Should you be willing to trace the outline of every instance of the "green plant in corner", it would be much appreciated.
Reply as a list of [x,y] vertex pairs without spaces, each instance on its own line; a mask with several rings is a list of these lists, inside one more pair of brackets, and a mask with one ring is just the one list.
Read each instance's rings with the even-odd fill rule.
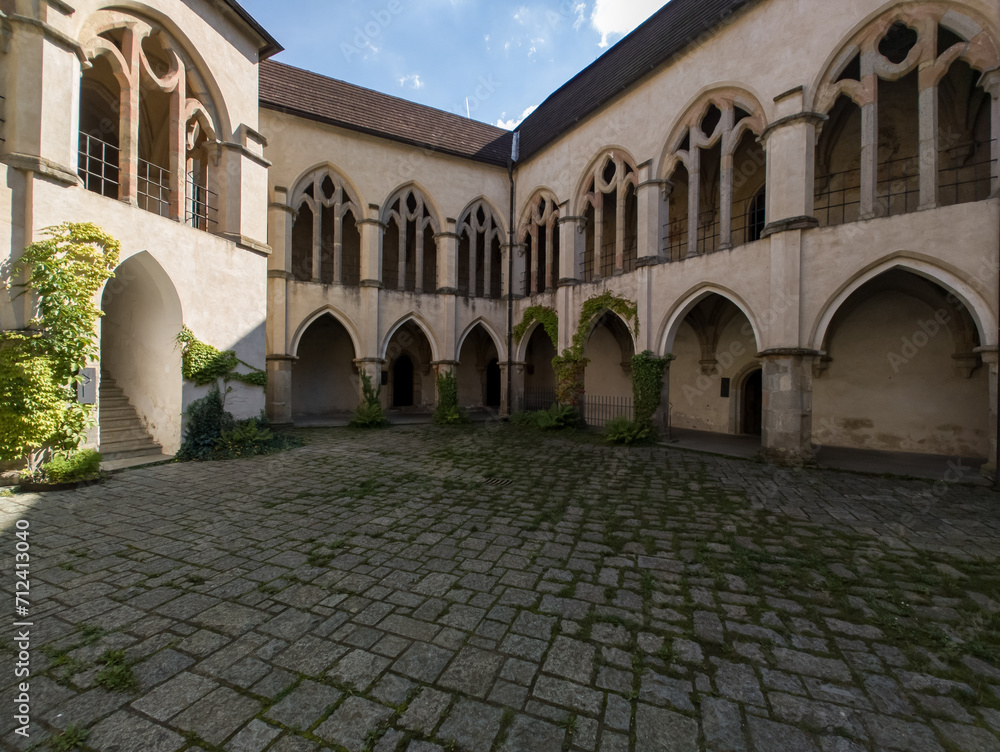
[[456,375],[452,372],[441,372],[437,377],[438,402],[433,417],[434,423],[440,425],[451,425],[467,423],[468,418],[458,405],[458,384]]
[[381,385],[374,386],[370,377],[365,371],[361,369],[362,399],[350,424],[354,428],[382,428],[389,425],[380,399]]
[[37,314],[24,331],[0,333],[0,460],[26,460],[29,475],[37,475],[41,464],[52,452],[66,453],[76,449],[93,423],[92,407],[76,402],[76,385],[81,379],[80,370],[99,357],[95,327],[103,312],[93,301],[118,264],[120,247],[119,242],[92,223],[65,223],[42,231],[43,238],[31,244],[11,267],[5,286],[35,296]]
[[[226,383],[237,381],[248,385],[266,388],[267,380],[266,372],[254,367],[239,359],[234,350],[221,351],[212,346],[200,341],[189,328],[185,327],[176,336],[175,341],[181,349],[182,357],[182,374],[185,380],[192,382],[197,386],[204,386],[215,384],[221,379]],[[241,365],[248,369],[250,373],[240,373],[237,369]]]
[[95,479],[100,476],[101,454],[94,450],[87,449],[64,456],[58,454],[41,468],[47,480],[53,483],[72,483]]

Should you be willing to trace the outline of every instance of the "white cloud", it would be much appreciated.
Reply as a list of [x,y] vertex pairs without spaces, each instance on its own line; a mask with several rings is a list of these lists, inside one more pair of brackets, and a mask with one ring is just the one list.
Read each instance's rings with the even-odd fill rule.
[[648,18],[656,11],[665,4],[662,0],[597,0],[591,18],[591,26],[602,35],[600,46],[605,47],[609,46],[608,37],[614,35],[624,35],[630,32]]
[[424,86],[424,82],[420,78],[419,74],[410,74],[399,79],[399,86],[408,86],[413,89],[417,90],[422,88]]
[[[526,118],[534,111],[537,109],[537,105],[526,108],[520,118],[514,118],[504,121],[503,116],[496,122],[496,126],[502,128],[509,130],[513,130]],[[503,113],[504,116],[507,113]]]
[[574,30],[578,30],[585,21],[586,3],[580,2],[573,7],[573,11],[576,15],[573,25]]

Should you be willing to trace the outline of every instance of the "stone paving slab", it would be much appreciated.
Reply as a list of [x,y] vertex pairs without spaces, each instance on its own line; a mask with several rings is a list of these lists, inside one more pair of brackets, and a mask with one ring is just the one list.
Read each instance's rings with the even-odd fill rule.
[[[9,713],[0,718],[3,750],[46,749],[62,734],[86,734],[80,752],[442,752],[555,752],[1000,750],[1000,502],[982,487],[792,469],[655,447],[626,449],[604,446],[591,433],[551,435],[491,424],[464,428],[409,426],[371,433],[339,429],[304,430],[307,446],[282,455],[225,463],[158,465],[116,474],[104,484],[68,492],[0,498],[0,521],[7,534],[0,561],[11,572],[15,520],[28,519],[31,532],[32,738],[17,738]],[[112,651],[123,651],[132,687],[106,683]],[[0,675],[6,708],[15,698],[12,671]],[[510,479],[507,486],[484,485],[487,478]]]

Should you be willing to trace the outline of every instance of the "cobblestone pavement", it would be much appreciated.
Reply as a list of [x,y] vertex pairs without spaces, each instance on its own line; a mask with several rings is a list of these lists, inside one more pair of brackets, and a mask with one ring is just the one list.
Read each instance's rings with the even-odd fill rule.
[[[15,519],[30,520],[32,604],[31,743],[66,750],[86,730],[82,749],[112,751],[349,752],[535,751],[640,752],[694,751],[1000,750],[1000,570],[1000,501],[984,487],[869,477],[828,471],[785,472],[760,464],[662,448],[610,448],[588,435],[555,436],[509,426],[446,429],[427,426],[368,433],[339,429],[306,432],[307,446],[282,455],[225,463],[165,465],[118,474],[104,484],[64,493],[1,499],[6,590],[11,587]],[[5,640],[1,729],[4,749],[27,748],[13,732],[12,643]]]

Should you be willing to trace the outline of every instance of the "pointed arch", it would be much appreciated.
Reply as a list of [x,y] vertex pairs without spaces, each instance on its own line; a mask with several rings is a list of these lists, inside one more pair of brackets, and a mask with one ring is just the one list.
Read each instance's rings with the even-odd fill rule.
[[658,337],[660,345],[659,356],[671,353],[678,330],[687,316],[698,303],[713,294],[721,296],[733,304],[745,315],[751,326],[757,347],[761,347],[763,341],[761,328],[755,314],[742,297],[730,289],[716,284],[704,283],[692,288],[678,299],[663,320]]
[[408,322],[412,322],[426,337],[431,350],[431,360],[436,362],[441,360],[441,350],[432,328],[419,314],[412,312],[406,314],[400,318],[389,328],[380,345],[378,358],[385,359],[387,354],[388,348],[394,335]]
[[[482,327],[493,342],[500,357],[501,363],[506,360],[506,350],[504,341],[491,322],[483,317],[479,317],[470,323],[465,329],[459,338],[457,342],[455,354],[455,360],[459,362],[461,352],[465,341],[476,327]],[[526,333],[526,337],[531,335]]]
[[[295,197],[300,196],[305,189],[312,183],[316,175],[326,172],[337,177],[348,191],[358,206],[359,211],[367,205],[362,194],[357,185],[350,177],[347,172],[334,163],[328,160],[324,160],[313,165],[301,172],[294,182],[288,193],[289,203],[294,206]],[[364,219],[363,215],[358,217],[359,221]]]
[[962,273],[943,264],[939,261],[922,255],[898,251],[857,271],[830,296],[821,308],[810,334],[811,347],[821,351],[834,317],[849,297],[864,285],[887,271],[898,269],[916,274],[940,286],[963,304],[975,323],[981,342],[986,346],[997,346],[997,320],[992,308],[973,282]]
[[603,167],[609,159],[618,160],[630,167],[634,176],[631,183],[637,185],[637,162],[629,150],[620,145],[612,144],[602,148],[593,156],[579,177],[573,195],[573,205],[572,212],[576,215],[581,215],[587,206],[586,196],[591,179],[595,178],[595,173]]
[[481,204],[488,208],[494,218],[498,228],[506,239],[507,233],[505,214],[498,209],[492,200],[484,195],[481,195],[471,201],[464,207],[459,215],[459,219],[458,226],[460,226],[477,206]]
[[435,234],[441,232],[444,215],[433,196],[419,181],[411,180],[400,185],[391,191],[383,202],[380,219],[384,223],[388,221],[392,204],[398,200],[403,199],[411,192],[417,195],[428,212]]
[[312,313],[303,320],[296,329],[289,346],[289,355],[296,356],[303,335],[311,325],[324,316],[329,315],[344,327],[351,339],[357,357],[361,357],[363,352],[357,328],[348,316],[336,308],[330,305],[326,305]]

